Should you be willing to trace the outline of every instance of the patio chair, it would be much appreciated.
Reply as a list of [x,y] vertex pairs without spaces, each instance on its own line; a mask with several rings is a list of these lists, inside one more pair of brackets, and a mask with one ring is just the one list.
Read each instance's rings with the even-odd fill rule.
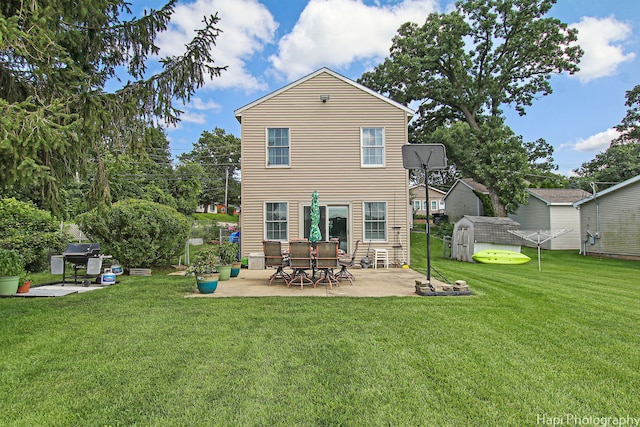
[[270,286],[275,279],[282,279],[288,286],[288,283],[291,278],[289,274],[284,271],[284,268],[286,264],[285,259],[282,253],[281,242],[279,241],[263,241],[263,251],[265,255],[265,266],[268,267],[277,268],[274,274],[270,276],[269,281]]
[[341,279],[345,279],[349,280],[349,281],[352,286],[355,279],[354,275],[348,271],[348,267],[354,266],[358,247],[360,240],[356,240],[355,247],[353,253],[350,259],[339,259],[339,265],[341,266],[341,270],[335,275],[336,278]]
[[313,259],[310,244],[308,241],[291,241],[289,254],[290,256],[290,266],[293,270],[290,281],[287,284],[288,288],[293,283],[299,283],[302,290],[305,284],[309,284],[313,285],[314,283],[313,279],[306,272],[313,269]]
[[328,283],[331,290],[334,284],[339,286],[339,281],[334,274],[334,269],[339,267],[338,260],[338,241],[334,240],[326,242],[317,242],[316,244],[315,265],[316,269],[320,271],[320,277],[314,282],[314,287],[319,283]]

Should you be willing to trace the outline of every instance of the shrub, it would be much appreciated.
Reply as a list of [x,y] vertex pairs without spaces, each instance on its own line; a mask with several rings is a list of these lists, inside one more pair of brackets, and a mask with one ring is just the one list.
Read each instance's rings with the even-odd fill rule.
[[442,222],[438,225],[433,225],[431,229],[431,233],[435,236],[441,238],[445,236],[452,236],[453,234],[454,224],[452,223],[446,222]]
[[44,270],[48,267],[50,253],[61,253],[67,245],[69,237],[59,230],[54,219],[49,212],[41,210],[31,203],[19,201],[14,198],[0,200],[0,247],[17,251],[24,258],[25,270],[33,272],[39,272]]
[[170,207],[145,200],[128,199],[117,202],[105,210],[94,210],[78,216],[78,221],[84,233],[101,244],[101,252],[112,255],[128,268],[146,268],[156,265],[166,265],[183,250],[188,237],[190,224],[186,217]]
[[0,277],[13,276],[19,276],[23,275],[23,270],[24,266],[23,257],[21,257],[17,251],[4,249],[0,249]]

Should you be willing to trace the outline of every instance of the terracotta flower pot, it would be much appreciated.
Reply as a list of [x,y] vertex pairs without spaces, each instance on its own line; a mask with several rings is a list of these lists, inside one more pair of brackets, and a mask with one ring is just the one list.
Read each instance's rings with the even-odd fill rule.
[[32,281],[29,280],[25,281],[18,287],[17,292],[18,293],[28,293],[30,289],[31,283],[31,282]]

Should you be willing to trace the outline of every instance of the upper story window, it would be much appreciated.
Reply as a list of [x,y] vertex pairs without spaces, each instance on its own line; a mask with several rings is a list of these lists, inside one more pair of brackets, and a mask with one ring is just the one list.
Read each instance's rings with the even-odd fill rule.
[[381,167],[385,165],[384,140],[384,128],[361,128],[361,165],[364,167]]
[[273,166],[277,167],[290,166],[290,143],[289,128],[267,128],[267,166]]

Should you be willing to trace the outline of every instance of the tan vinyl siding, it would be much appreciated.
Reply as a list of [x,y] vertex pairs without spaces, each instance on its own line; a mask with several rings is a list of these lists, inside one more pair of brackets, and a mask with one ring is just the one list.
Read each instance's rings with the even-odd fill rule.
[[[393,240],[391,226],[396,225],[402,226],[404,245],[407,241],[409,222],[408,174],[403,168],[401,146],[407,142],[407,112],[329,74],[322,73],[242,111],[242,217],[243,255],[261,250],[261,242],[264,236],[264,201],[289,201],[289,238],[301,237],[301,208],[310,202],[312,190],[318,191],[321,204],[348,204],[350,211],[350,243],[363,239],[362,205],[366,201],[387,201],[389,242],[376,247],[387,247],[393,257]],[[360,131],[362,127],[382,127],[385,131],[385,167],[361,167],[360,148]],[[290,168],[266,168],[266,131],[274,127],[290,128]],[[327,103],[320,102],[320,95],[330,95]],[[366,251],[366,245],[361,243],[359,253]]]

